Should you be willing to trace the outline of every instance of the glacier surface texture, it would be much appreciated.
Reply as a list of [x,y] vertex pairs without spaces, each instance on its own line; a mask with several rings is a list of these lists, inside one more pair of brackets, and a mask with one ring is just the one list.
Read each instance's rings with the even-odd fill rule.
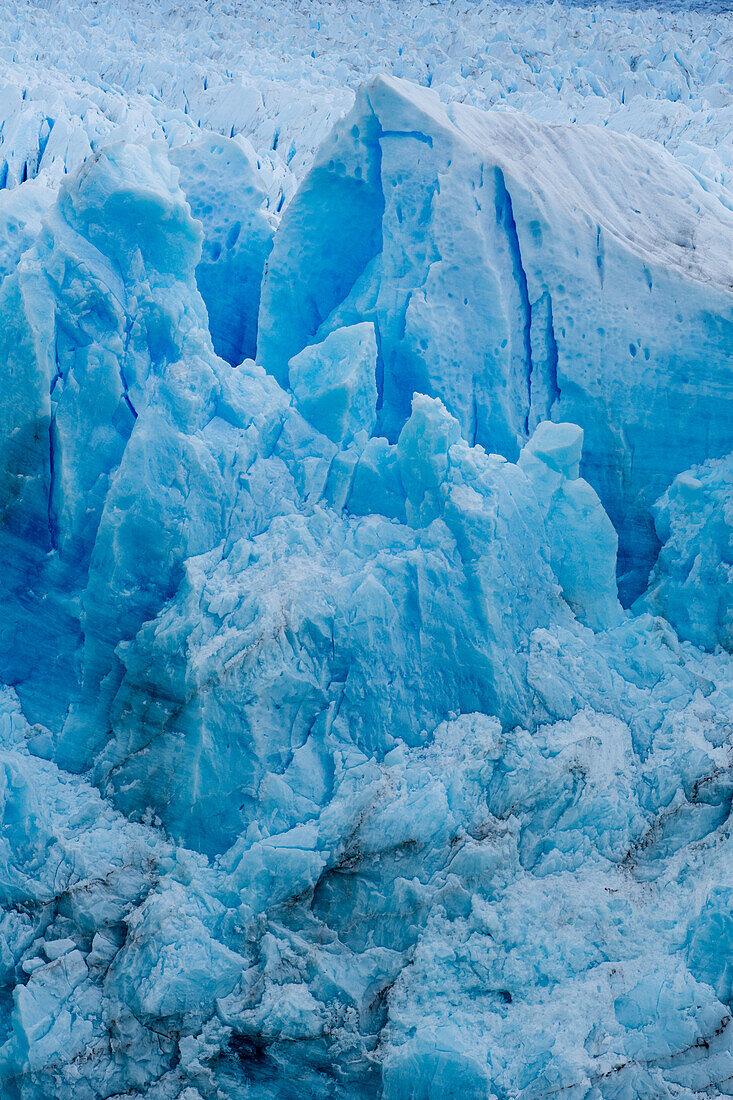
[[726,10],[420,0],[116,0],[0,0],[0,1094],[2,1100],[710,1100],[733,1095],[733,19]]

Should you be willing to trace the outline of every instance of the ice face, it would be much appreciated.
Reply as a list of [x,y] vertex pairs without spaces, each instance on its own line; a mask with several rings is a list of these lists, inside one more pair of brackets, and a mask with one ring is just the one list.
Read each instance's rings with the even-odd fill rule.
[[[176,561],[183,491],[176,487],[175,447],[184,443],[177,425],[192,426],[197,414],[193,395],[199,393],[201,406],[214,397],[211,345],[193,274],[201,249],[201,233],[175,184],[173,171],[157,149],[115,144],[88,162],[64,184],[39,238],[0,287],[1,339],[7,381],[2,398],[3,454],[3,544],[10,563],[6,592],[6,629],[2,638],[4,678],[21,689],[29,714],[46,722],[66,711],[73,696],[75,651],[83,641],[88,650],[115,647],[122,616],[138,626],[165,596]],[[119,528],[131,525],[137,530],[132,542],[118,539]],[[41,607],[47,610],[47,628],[39,635],[36,626]],[[125,497],[127,487],[149,483],[146,493]],[[173,365],[186,356],[186,376]],[[117,499],[112,484],[116,472],[121,473]],[[156,494],[166,498],[167,509],[156,506]],[[123,612],[118,593],[126,591]],[[83,593],[91,585],[86,606]]]
[[655,507],[655,522],[662,548],[650,578],[649,588],[638,605],[663,615],[672,623],[680,637],[709,650],[720,646],[729,651],[733,648],[733,591],[731,587],[733,504],[733,465],[729,455],[724,459],[711,461],[677,476]]
[[[368,318],[379,332],[379,430],[394,440],[406,418],[414,391],[438,395],[459,421],[465,437],[513,460],[536,424],[547,419],[577,423],[585,430],[583,471],[599,494],[619,534],[621,595],[628,601],[642,590],[658,549],[650,508],[675,475],[707,457],[723,457],[731,448],[730,390],[724,385],[733,339],[733,217],[730,210],[671,158],[625,137],[595,129],[547,127],[515,114],[481,114],[460,104],[445,108],[432,93],[395,80],[379,79],[359,92],[355,106],[319,152],[309,175],[284,215],[263,287],[258,358],[285,383],[289,358],[337,326]],[[685,433],[675,429],[685,416]]]
[[[134,69],[123,45],[95,78],[79,52],[84,94],[61,81],[0,99],[6,186],[0,194],[0,546],[5,566],[0,637],[0,1094],[13,1100],[369,1098],[395,1100],[723,1096],[733,1073],[730,830],[733,697],[730,609],[730,211],[723,167],[694,178],[676,126],[694,132],[695,102],[665,124],[676,160],[646,142],[593,128],[543,123],[534,97],[551,67],[527,51],[526,113],[483,113],[453,102],[451,66],[467,33],[451,5],[400,5],[418,43],[446,17],[455,30],[434,73],[443,100],[403,80],[379,78],[358,91],[351,115],[345,85],[300,95],[278,83],[225,83],[220,71],[250,13],[232,15],[212,38],[211,75],[173,59]],[[496,12],[489,65],[466,78],[477,98],[504,70],[520,83],[515,36],[528,14]],[[678,89],[680,62],[648,46],[622,86]],[[638,133],[641,113],[613,103],[613,67],[584,55],[582,65],[615,125]],[[686,87],[714,98],[727,53],[689,53]],[[388,9],[350,9],[343,41],[384,34]],[[284,42],[305,17],[333,28],[333,11],[315,2],[308,15],[276,5]],[[538,8],[534,49],[555,41],[559,82],[566,47]],[[618,601],[617,556],[626,600],[661,544],[648,585],[629,611]],[[194,59],[216,13],[197,13],[186,41]],[[554,13],[589,35],[589,15]],[[22,20],[8,72],[28,45]],[[579,106],[566,87],[552,111]]]

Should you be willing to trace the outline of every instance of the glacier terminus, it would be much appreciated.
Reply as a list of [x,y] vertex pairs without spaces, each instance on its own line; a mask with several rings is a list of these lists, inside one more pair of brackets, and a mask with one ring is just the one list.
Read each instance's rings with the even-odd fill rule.
[[733,15],[725,3],[508,0],[0,0],[0,1100],[710,1100],[733,1095]]

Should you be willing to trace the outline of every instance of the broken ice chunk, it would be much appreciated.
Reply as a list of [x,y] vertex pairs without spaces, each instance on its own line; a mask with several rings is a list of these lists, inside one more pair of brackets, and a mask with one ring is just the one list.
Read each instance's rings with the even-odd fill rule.
[[525,447],[525,462],[531,454],[542,460],[547,466],[570,479],[577,479],[579,475],[579,465],[582,452],[584,434],[582,428],[573,423],[554,423],[550,421],[542,421]]
[[583,443],[583,430],[573,423],[541,422],[521,453],[518,464],[531,479],[540,504],[546,509],[546,526],[548,535],[550,563],[561,586],[564,598],[581,621],[595,630],[618,624],[621,614],[616,581],[617,535],[594,488],[578,475]]
[[370,321],[335,330],[320,344],[309,346],[289,361],[290,384],[303,415],[310,423],[335,443],[349,442],[361,428],[371,433],[375,425],[377,393],[376,380],[377,347],[374,326]]

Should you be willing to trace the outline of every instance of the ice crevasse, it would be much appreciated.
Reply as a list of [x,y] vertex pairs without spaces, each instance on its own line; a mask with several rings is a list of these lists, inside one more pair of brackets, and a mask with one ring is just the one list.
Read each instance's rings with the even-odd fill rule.
[[452,106],[398,79],[379,78],[360,90],[353,110],[335,127],[278,223],[254,164],[225,140],[109,142],[62,181],[34,239],[0,283],[0,547],[6,567],[0,635],[0,1080],[3,1097],[200,1099],[285,1096],[410,1098],[683,1097],[733,1094],[733,978],[731,552],[733,213],[672,157],[634,138]]

